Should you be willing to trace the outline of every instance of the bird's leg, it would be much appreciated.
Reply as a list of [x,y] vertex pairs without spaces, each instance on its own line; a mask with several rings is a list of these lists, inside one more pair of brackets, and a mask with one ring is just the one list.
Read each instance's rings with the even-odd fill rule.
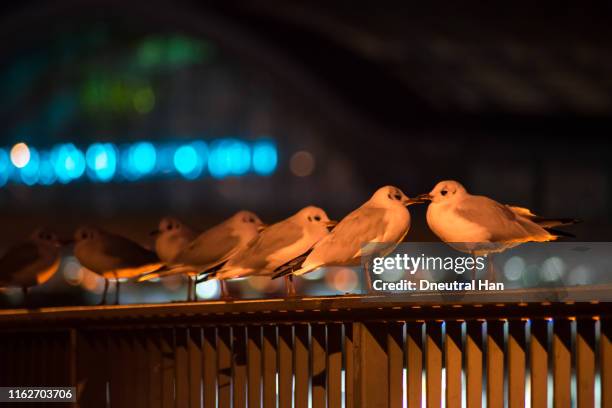
[[289,274],[284,277],[285,281],[285,283],[286,293],[287,297],[295,297],[296,295],[296,291],[295,286],[293,280],[293,275]]
[[221,299],[226,300],[231,299],[227,286],[227,282],[224,280],[220,280],[221,294]]
[[369,260],[367,260],[364,266],[365,277],[366,283],[366,293],[371,295],[372,291],[372,278],[370,272]]
[[477,273],[476,264],[476,259],[477,257],[475,252],[472,252],[471,255],[473,259],[474,263],[473,261],[472,274],[472,280],[476,280],[476,271]]
[[197,276],[193,276],[195,277],[190,277],[191,283],[192,281],[193,293],[193,299],[196,303],[198,301],[197,288]]
[[192,281],[190,276],[187,276],[188,281],[187,284],[188,288],[187,289],[187,300],[188,302],[192,300]]
[[109,280],[106,278],[104,278],[105,282],[104,290],[103,293],[102,298],[99,304],[99,305],[103,305],[106,304],[106,299],[109,286]]
[[119,305],[120,303],[120,282],[118,277],[116,273],[115,272],[116,290],[116,298],[115,305]]
[[28,306],[28,288],[25,286],[23,286],[22,289],[23,298],[23,302],[24,306]]
[[487,257],[487,279],[492,282],[496,282],[496,276],[494,266],[492,260],[492,256],[490,253]]

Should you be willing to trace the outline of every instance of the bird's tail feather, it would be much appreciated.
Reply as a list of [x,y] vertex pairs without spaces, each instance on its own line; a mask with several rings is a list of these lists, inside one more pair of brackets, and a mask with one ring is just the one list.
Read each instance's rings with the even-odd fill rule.
[[573,234],[563,231],[557,229],[549,228],[545,228],[549,233],[558,237],[576,238],[577,237]]
[[138,277],[137,282],[141,282],[148,281],[153,279],[176,275],[179,274],[183,274],[191,272],[196,272],[193,266],[186,265],[182,264],[177,264],[175,265],[164,265],[156,270],[144,274]]
[[288,275],[293,273],[298,268],[300,268],[307,257],[309,255],[310,251],[297,257],[290,261],[282,265],[275,270],[272,279],[274,279]]

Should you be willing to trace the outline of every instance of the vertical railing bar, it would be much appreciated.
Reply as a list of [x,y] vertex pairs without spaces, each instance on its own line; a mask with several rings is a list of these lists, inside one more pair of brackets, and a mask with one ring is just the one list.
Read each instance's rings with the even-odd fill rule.
[[595,327],[596,321],[592,318],[582,318],[577,320],[576,353],[577,400],[579,408],[593,407],[595,403]]
[[547,408],[548,404],[548,379],[549,363],[548,365],[549,353],[548,348],[549,340],[548,331],[549,321],[545,319],[535,319],[530,321],[529,363],[530,378],[531,386],[530,385],[531,392],[530,399],[532,408]]
[[326,384],[327,404],[327,408],[340,408],[342,405],[342,323],[329,323],[327,326],[327,347],[326,352],[327,380]]
[[483,323],[478,320],[471,320],[467,322],[466,344],[465,348],[466,356],[466,396],[467,406],[471,408],[478,408],[482,406],[483,388]]
[[462,364],[462,321],[447,321],[445,324],[444,351],[446,382],[446,407],[451,408],[461,408],[462,400],[462,382],[461,378]]
[[217,385],[218,407],[221,408],[231,407],[231,395],[232,391],[231,376],[232,365],[231,358],[231,328],[228,326],[220,326],[217,330]]
[[553,355],[553,402],[555,408],[569,408],[571,404],[571,331],[570,320],[563,318],[554,319],[553,332],[553,341],[552,345]]

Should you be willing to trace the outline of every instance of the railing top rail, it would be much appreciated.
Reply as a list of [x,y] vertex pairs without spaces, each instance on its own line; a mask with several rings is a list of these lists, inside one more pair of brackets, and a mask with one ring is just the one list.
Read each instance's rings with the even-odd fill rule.
[[[391,321],[507,319],[564,318],[596,318],[612,316],[612,304],[593,301],[530,301],[530,297],[537,295],[535,290],[520,290],[520,301],[508,302],[496,300],[491,295],[485,296],[472,293],[459,296],[432,294],[422,294],[410,296],[376,296],[354,295],[281,299],[283,298],[224,301],[211,301],[188,303],[144,304],[108,306],[79,306],[0,310],[0,330],[49,328],[54,327],[107,328],[114,327],[160,327],[190,325],[259,324],[343,321]],[[582,287],[574,290],[592,294],[593,288]],[[507,290],[504,297],[508,298]]]

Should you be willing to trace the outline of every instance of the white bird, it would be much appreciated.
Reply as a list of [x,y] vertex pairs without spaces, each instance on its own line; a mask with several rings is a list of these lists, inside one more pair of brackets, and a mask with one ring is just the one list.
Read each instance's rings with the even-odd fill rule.
[[[332,231],[315,245],[310,253],[302,259],[298,259],[278,269],[274,278],[291,274],[299,276],[324,266],[359,265],[362,256],[371,256],[370,250],[384,256],[392,251],[404,238],[409,231],[411,220],[410,214],[406,207],[422,201],[410,199],[398,187],[386,186],[377,190],[368,201],[342,219]],[[371,278],[366,271],[366,278],[369,285]],[[362,251],[367,244],[376,244],[369,246],[367,251]]]
[[[191,277],[197,276],[201,271],[208,271],[224,263],[256,237],[265,226],[258,216],[249,211],[241,211],[219,224],[205,231],[183,249],[174,259],[172,264],[163,269],[142,275],[137,281],[146,281],[154,278],[180,274],[185,274]],[[195,294],[195,288],[190,290]]]
[[579,221],[567,218],[557,219],[539,217],[526,208],[504,205],[484,196],[470,195],[459,182],[450,180],[439,182],[430,193],[421,195],[417,198],[431,201],[427,210],[427,222],[431,230],[443,241],[459,251],[470,253],[474,256],[486,255],[490,253],[499,252],[526,242],[543,242],[555,240],[561,236],[572,236],[564,232],[552,229],[558,226],[569,225]]
[[116,304],[119,304],[119,279],[128,279],[136,277],[144,273],[159,269],[163,266],[156,254],[144,248],[130,239],[93,227],[81,227],[75,233],[75,242],[74,253],[81,265],[105,278],[105,286],[102,298],[101,304],[105,303],[110,279],[116,280],[117,293],[116,298]]
[[165,217],[160,220],[158,229],[150,233],[155,236],[155,251],[161,261],[169,263],[174,262],[179,254],[199,235],[194,230],[177,219],[173,217]]
[[[221,281],[224,286],[224,280],[255,275],[272,275],[275,269],[306,252],[329,233],[328,227],[334,224],[328,217],[323,209],[309,205],[286,219],[270,226],[263,230],[260,235],[245,248],[234,256],[220,269],[207,275],[201,280],[216,279]],[[293,287],[287,281],[287,291],[293,293]],[[223,285],[224,291],[223,295],[227,298],[227,291]]]
[[6,253],[0,258],[0,287],[21,287],[25,297],[29,287],[42,284],[48,281],[57,271],[61,260],[60,253],[61,243],[56,234],[44,228],[40,228],[33,232],[29,239],[8,249]]

